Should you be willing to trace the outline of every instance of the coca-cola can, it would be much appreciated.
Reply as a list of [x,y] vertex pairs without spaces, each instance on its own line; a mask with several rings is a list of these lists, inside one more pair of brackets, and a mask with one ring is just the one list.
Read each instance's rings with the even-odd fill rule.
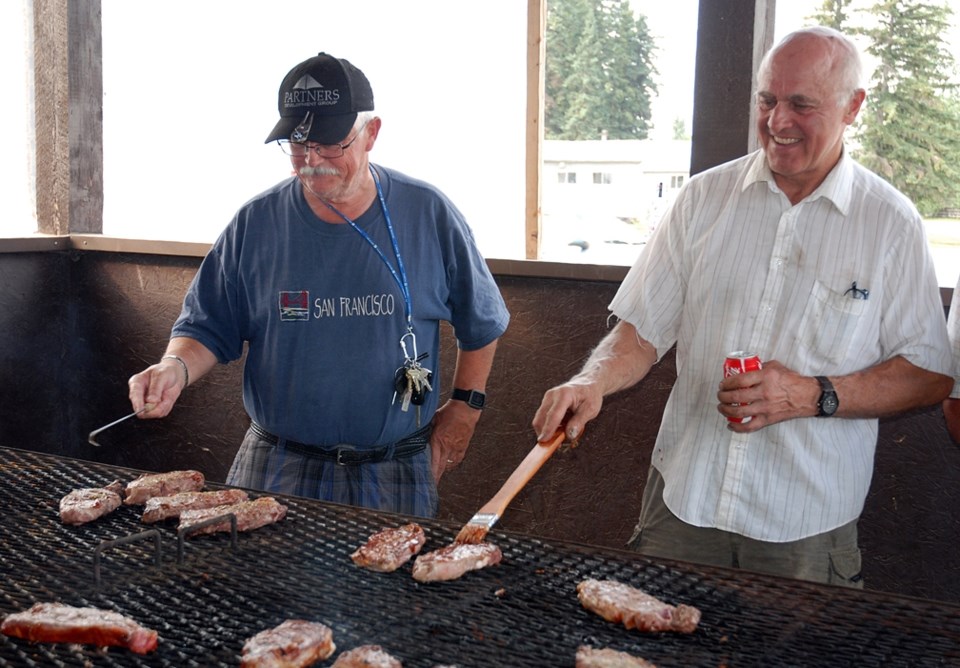
[[[724,377],[760,370],[762,367],[762,362],[757,354],[745,351],[735,351],[728,353],[723,364],[723,373]],[[749,422],[752,418],[750,415],[742,418],[738,417],[727,417],[729,422],[744,423]]]

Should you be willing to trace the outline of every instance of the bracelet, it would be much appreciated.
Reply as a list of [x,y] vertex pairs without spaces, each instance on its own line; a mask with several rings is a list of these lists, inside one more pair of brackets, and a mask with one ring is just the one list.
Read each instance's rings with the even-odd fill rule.
[[176,355],[169,354],[161,356],[161,361],[164,360],[170,359],[174,360],[180,364],[183,370],[185,380],[183,388],[186,388],[189,384],[189,373],[188,368],[186,364],[183,359]]

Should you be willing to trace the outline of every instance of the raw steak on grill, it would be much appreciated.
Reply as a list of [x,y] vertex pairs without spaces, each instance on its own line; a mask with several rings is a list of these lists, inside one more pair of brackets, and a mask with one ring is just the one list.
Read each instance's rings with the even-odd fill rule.
[[60,520],[65,524],[76,525],[87,523],[112,512],[121,505],[122,501],[121,495],[123,488],[121,481],[116,481],[102,488],[85,488],[73,490],[61,499],[59,505]]
[[[286,515],[287,507],[281,504],[272,497],[261,497],[255,500],[226,505],[222,505],[211,508],[184,511],[180,515],[178,530],[183,529],[215,517],[231,513],[236,516],[237,524],[237,531],[249,531],[283,519]],[[230,522],[228,518],[197,530],[189,535],[207,534],[225,531],[230,531]]]
[[370,536],[366,543],[351,554],[351,558],[355,564],[364,568],[379,572],[392,572],[408,561],[415,555],[419,553],[426,540],[424,530],[417,523],[410,523],[399,527],[384,529]]
[[245,668],[303,668],[331,656],[336,648],[333,641],[332,630],[322,623],[295,619],[290,619],[271,629],[264,630],[247,640],[243,647],[240,667]]
[[143,504],[150,498],[157,496],[169,496],[180,492],[201,490],[206,482],[201,472],[193,470],[186,470],[152,474],[144,474],[126,485],[124,504],[130,505]]
[[0,626],[0,630],[3,634],[35,642],[68,643],[124,647],[135,653],[144,654],[156,650],[158,642],[157,631],[147,629],[120,613],[96,608],[70,606],[57,603],[37,603],[25,611],[8,615]]
[[402,668],[402,663],[378,645],[363,645],[342,653],[336,659],[331,668]]
[[588,646],[581,646],[577,649],[575,668],[657,668],[654,664],[642,658],[611,649],[599,649]]
[[418,556],[414,563],[412,572],[414,579],[423,582],[450,580],[458,578],[468,571],[483,568],[490,565],[498,564],[502,558],[502,553],[496,545],[487,542],[477,544],[455,543],[425,554]]
[[578,596],[583,607],[599,615],[610,622],[623,623],[626,628],[652,632],[672,631],[683,633],[692,633],[698,625],[701,615],[697,608],[681,604],[674,607],[640,590],[613,580],[603,580],[587,579],[577,585]]
[[183,511],[210,508],[222,505],[233,504],[249,500],[249,495],[244,490],[236,489],[226,489],[217,491],[197,492],[182,492],[169,496],[158,496],[147,499],[142,518],[143,523],[152,523],[171,518],[179,517]]

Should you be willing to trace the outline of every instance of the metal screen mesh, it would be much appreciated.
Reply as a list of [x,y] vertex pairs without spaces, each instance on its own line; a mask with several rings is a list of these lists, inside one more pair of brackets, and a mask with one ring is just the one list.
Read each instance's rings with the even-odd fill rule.
[[[159,632],[159,650],[143,657],[119,648],[41,644],[0,636],[0,666],[237,666],[244,640],[291,617],[320,621],[332,627],[338,650],[378,643],[409,666],[573,666],[576,649],[582,644],[611,648],[644,657],[659,666],[960,666],[960,607],[875,593],[844,590],[732,571],[642,559],[633,554],[494,531],[489,536],[504,551],[503,563],[445,583],[419,584],[411,578],[409,564],[388,575],[356,568],[348,556],[375,531],[404,523],[410,518],[291,497],[277,497],[290,508],[285,521],[241,535],[235,550],[226,534],[187,539],[182,564],[177,561],[176,524],[142,525],[141,506],[122,507],[109,516],[80,527],[63,526],[58,517],[59,499],[74,488],[104,486],[116,478],[126,483],[141,472],[0,447],[0,617],[48,600],[118,611]],[[585,578],[618,579],[672,603],[692,604],[702,611],[701,627],[692,635],[642,634],[605,621],[580,607],[575,586]],[[117,539],[155,527],[162,535],[161,565],[155,566],[153,540],[118,546],[101,553],[99,588],[94,582],[94,552],[101,541]],[[419,519],[427,534],[426,552],[450,543],[460,526]]]

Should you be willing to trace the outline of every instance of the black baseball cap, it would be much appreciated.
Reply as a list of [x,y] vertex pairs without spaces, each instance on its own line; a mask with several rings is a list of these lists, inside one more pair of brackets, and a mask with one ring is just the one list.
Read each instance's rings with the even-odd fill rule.
[[348,61],[322,52],[296,66],[285,76],[280,86],[278,106],[281,117],[265,141],[267,143],[279,139],[287,139],[300,142],[311,141],[323,144],[333,144],[345,139],[353,126],[360,111],[369,111],[374,109],[373,93],[369,82],[363,73]]

